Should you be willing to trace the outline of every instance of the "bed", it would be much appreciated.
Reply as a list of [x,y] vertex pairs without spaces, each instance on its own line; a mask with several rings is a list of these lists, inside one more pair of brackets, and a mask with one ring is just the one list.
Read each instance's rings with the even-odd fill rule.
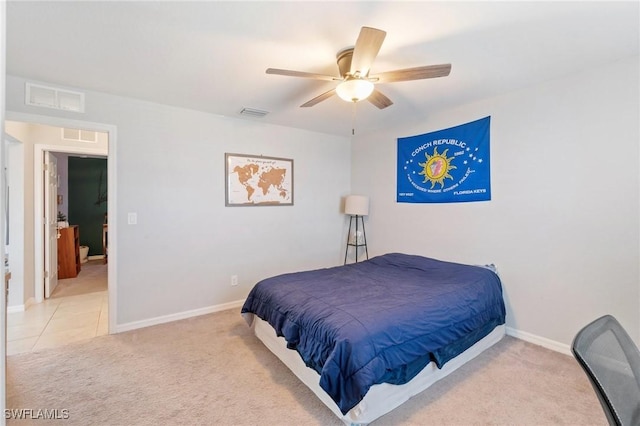
[[400,253],[390,253],[349,265],[285,274],[263,280],[256,284],[247,297],[241,312],[258,337],[273,352],[346,424],[367,424],[399,405],[497,342],[504,336],[505,309],[500,278],[491,267],[466,265]]

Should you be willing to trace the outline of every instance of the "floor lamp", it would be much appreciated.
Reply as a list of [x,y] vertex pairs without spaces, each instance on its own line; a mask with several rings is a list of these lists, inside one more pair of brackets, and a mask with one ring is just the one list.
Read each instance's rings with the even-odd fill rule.
[[[349,230],[347,236],[347,242],[345,252],[344,264],[346,264],[349,247],[355,247],[355,262],[358,262],[358,247],[364,247],[367,259],[368,259],[368,253],[365,228],[364,223],[364,216],[367,216],[369,212],[369,200],[367,196],[354,195],[346,196],[344,213],[350,216]],[[355,218],[355,231],[353,235],[351,233],[352,225]],[[362,234],[360,234],[359,227],[359,222],[361,223],[362,229]]]

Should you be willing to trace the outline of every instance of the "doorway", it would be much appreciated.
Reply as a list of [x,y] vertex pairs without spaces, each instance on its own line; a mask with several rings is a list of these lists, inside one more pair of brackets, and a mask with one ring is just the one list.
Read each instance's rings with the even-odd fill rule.
[[[35,138],[30,141],[29,151],[25,157],[25,167],[33,168],[33,191],[28,191],[26,196],[27,208],[33,212],[44,212],[44,201],[45,189],[43,181],[43,159],[46,152],[59,152],[67,155],[84,156],[96,156],[106,158],[108,171],[105,177],[107,184],[107,210],[115,213],[116,185],[116,170],[115,158],[116,130],[115,126],[27,114],[7,112],[6,123],[17,122],[34,126],[42,125],[56,127],[60,131],[65,128],[80,129],[91,131],[103,132],[108,139],[107,149],[71,141],[67,143],[58,141],[54,143],[46,139]],[[32,256],[31,264],[26,266],[26,270],[30,270],[33,278],[25,280],[25,285],[32,285],[31,289],[25,292],[25,307],[32,303],[39,304],[45,302],[45,291],[44,287],[45,273],[45,243],[45,234],[41,216],[36,213],[26,220],[31,227],[32,238],[27,238],[25,249],[25,253]],[[117,222],[114,213],[109,219],[109,227],[108,244],[110,253],[108,265],[105,265],[108,272],[108,290],[106,299],[108,306],[108,332],[113,334],[116,330],[116,293],[117,288],[116,275],[117,259],[115,255],[117,248],[115,239]],[[32,209],[28,205],[32,198]]]
[[[107,183],[108,179],[107,156],[102,156],[57,152],[45,152],[45,164],[48,170],[57,170],[54,184],[47,184],[47,174],[44,185],[45,211],[54,210],[50,215],[55,215],[56,225],[54,229],[56,241],[47,248],[46,246],[49,236],[45,235],[45,299],[85,294],[107,290],[108,275],[107,264],[108,208]],[[47,255],[55,257],[54,249],[58,251],[54,270],[47,262]]]

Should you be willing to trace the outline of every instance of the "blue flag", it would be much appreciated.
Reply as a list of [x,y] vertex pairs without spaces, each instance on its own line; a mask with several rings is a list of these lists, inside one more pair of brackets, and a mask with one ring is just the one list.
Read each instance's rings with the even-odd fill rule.
[[416,203],[439,203],[481,201],[491,200],[490,175],[490,116],[479,120],[454,127],[425,134],[398,139],[397,194],[397,202]]

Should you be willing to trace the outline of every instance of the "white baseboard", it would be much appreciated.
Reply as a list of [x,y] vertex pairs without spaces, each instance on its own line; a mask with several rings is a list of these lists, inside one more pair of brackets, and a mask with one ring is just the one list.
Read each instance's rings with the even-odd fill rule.
[[508,327],[506,327],[506,334],[519,339],[544,347],[548,349],[568,355],[573,356],[569,345],[558,342],[539,336],[526,332]]
[[[153,318],[116,325],[115,333],[119,333],[147,327],[185,319],[208,314],[225,310],[241,308],[245,299],[188,311],[181,312]],[[569,345],[558,342],[520,330],[515,329],[510,327],[506,327],[506,334],[511,336],[546,348],[561,353],[573,356]],[[9,307],[7,312],[12,312],[11,309],[17,307]]]
[[105,256],[103,255],[90,255],[86,257],[88,258],[86,259],[91,260],[104,259]]
[[7,314],[11,313],[22,312],[26,311],[31,305],[35,304],[35,299],[32,297],[25,302],[25,304],[19,305],[7,306]]
[[124,332],[151,326],[203,315],[230,309],[240,308],[244,303],[244,299],[236,301],[183,312],[137,321],[116,325],[115,333]]
[[7,314],[22,312],[26,310],[24,303],[23,305],[17,305],[7,306]]

